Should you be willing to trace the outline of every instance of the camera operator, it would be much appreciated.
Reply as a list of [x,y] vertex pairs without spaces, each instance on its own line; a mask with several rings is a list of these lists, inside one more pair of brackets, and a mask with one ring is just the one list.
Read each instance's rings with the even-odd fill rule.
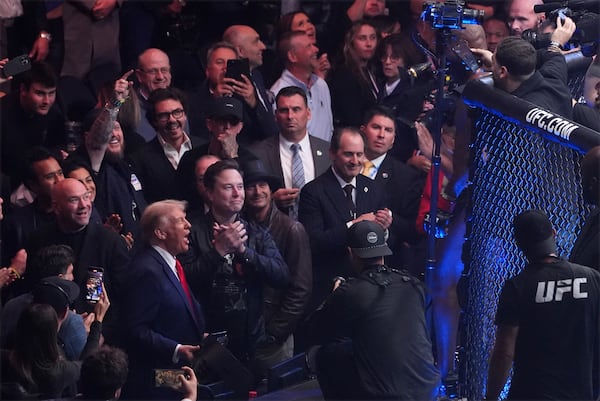
[[472,49],[473,53],[480,58],[484,66],[492,70],[495,87],[503,90],[532,103],[568,118],[572,117],[572,101],[570,91],[567,85],[567,65],[560,48],[567,43],[577,28],[571,18],[557,19],[557,27],[552,34],[550,46],[538,52],[532,45],[525,40],[517,37],[508,37],[501,42],[494,53],[483,49]]

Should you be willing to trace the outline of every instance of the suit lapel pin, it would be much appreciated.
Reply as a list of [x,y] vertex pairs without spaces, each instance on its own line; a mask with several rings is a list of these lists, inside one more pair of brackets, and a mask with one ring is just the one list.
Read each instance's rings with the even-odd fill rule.
[[323,151],[317,150],[316,152],[317,156],[322,156],[323,153],[321,152]]
[[382,178],[387,179],[389,177],[388,173],[384,172],[382,174]]
[[368,192],[368,187],[363,187],[363,190],[365,193]]

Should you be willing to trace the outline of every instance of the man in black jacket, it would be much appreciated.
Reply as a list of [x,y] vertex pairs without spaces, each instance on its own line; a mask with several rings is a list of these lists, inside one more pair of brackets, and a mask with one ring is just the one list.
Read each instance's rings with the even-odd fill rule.
[[189,250],[181,258],[192,291],[204,308],[208,332],[227,330],[229,340],[228,349],[243,362],[251,362],[257,346],[266,341],[263,311],[264,307],[264,285],[279,289],[287,288],[289,274],[288,269],[276,245],[267,230],[255,224],[244,221],[239,215],[244,203],[245,196],[243,179],[237,163],[232,160],[222,160],[208,167],[204,175],[204,181],[211,205],[209,213],[205,215],[190,216],[191,226]]
[[561,53],[560,47],[566,44],[576,29],[575,23],[568,17],[563,21],[557,18],[557,27],[551,37],[551,44],[547,49],[537,52],[533,46],[523,39],[516,37],[507,37],[497,47],[495,53],[482,49],[475,49],[474,53],[480,56],[484,65],[493,71],[494,86],[529,102],[570,119],[572,115],[572,100],[570,91],[567,85],[567,67],[564,57]]
[[265,323],[266,341],[260,344],[257,350],[256,357],[261,373],[265,373],[266,368],[293,356],[294,344],[294,338],[293,333],[307,306],[312,288],[312,268],[310,246],[308,237],[301,223],[293,220],[282,212],[274,205],[272,194],[282,184],[278,178],[267,171],[260,160],[254,160],[243,166],[245,191],[245,215],[249,221],[260,225],[269,231],[290,271],[290,283],[288,287],[279,291],[269,287],[265,287]]

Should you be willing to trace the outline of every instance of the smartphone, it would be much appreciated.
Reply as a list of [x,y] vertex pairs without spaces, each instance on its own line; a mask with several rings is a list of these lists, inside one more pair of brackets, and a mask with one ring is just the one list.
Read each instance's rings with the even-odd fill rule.
[[474,72],[479,69],[479,65],[477,59],[470,49],[467,42],[464,40],[458,40],[452,47],[452,51],[460,58],[462,62],[466,67],[468,69]]
[[16,57],[10,60],[0,69],[0,73],[3,78],[7,78],[29,70],[31,69],[31,60],[27,54],[25,54]]
[[154,369],[155,379],[155,387],[178,387],[180,384],[177,378],[180,375],[185,375],[184,371],[180,369]]
[[102,293],[103,275],[103,268],[99,267],[90,267],[88,270],[88,277],[86,283],[86,300],[90,303],[97,303],[100,299]]
[[250,76],[250,72],[249,59],[245,58],[240,59],[232,59],[227,61],[227,69],[225,75],[225,77],[234,79],[239,81],[243,81],[241,76],[244,75],[249,78]]

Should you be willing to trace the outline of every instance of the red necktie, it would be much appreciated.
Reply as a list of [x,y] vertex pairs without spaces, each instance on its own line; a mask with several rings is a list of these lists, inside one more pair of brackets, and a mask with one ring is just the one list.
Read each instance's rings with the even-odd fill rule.
[[183,268],[179,260],[176,260],[176,268],[177,274],[181,284],[182,288],[188,299],[188,301],[193,311],[194,309],[194,305],[191,294],[185,275]]

